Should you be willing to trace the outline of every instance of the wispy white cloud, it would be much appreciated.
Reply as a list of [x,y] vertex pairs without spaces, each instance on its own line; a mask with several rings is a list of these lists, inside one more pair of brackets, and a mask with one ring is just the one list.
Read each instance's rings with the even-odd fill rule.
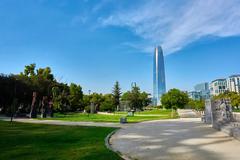
[[[100,23],[104,26],[114,25],[115,26],[129,27],[132,31],[141,37],[146,40],[147,44],[144,45],[145,50],[149,50],[151,48],[149,45],[153,46],[157,44],[161,44],[166,54],[170,54],[180,50],[187,45],[203,37],[208,36],[224,37],[240,35],[240,0],[191,0],[193,1],[185,0],[180,1],[158,0],[149,0],[136,7],[128,7],[128,9],[122,9],[113,13],[107,17],[103,17],[99,19]],[[132,45],[136,47],[141,46],[138,44]]]

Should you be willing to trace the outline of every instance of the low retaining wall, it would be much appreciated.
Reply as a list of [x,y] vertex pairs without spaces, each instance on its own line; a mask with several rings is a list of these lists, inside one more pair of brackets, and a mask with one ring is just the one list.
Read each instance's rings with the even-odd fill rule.
[[212,127],[216,129],[224,132],[234,137],[239,140],[240,140],[240,113],[234,112],[232,112],[231,104],[229,100],[227,99],[223,99],[221,100],[215,100],[217,101],[211,100],[206,100],[205,103],[205,114],[203,118],[203,121],[206,123],[212,124]]
[[233,119],[234,121],[239,122],[240,122],[240,113],[234,112],[232,113]]

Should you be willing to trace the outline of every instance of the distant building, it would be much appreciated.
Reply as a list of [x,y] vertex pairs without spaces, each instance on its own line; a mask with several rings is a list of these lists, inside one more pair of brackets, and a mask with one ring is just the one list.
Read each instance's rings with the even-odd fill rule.
[[163,52],[161,47],[159,46],[157,47],[156,47],[154,52],[153,69],[153,101],[153,105],[156,106],[161,104],[160,102],[162,94],[163,94],[167,91],[166,90],[165,73],[164,60]]
[[213,81],[210,83],[210,92],[211,96],[216,96],[227,91],[227,83],[226,79],[217,79]]
[[190,98],[194,100],[201,100],[201,93],[196,91],[190,91],[192,92],[188,92],[189,99]]
[[195,85],[194,90],[195,88],[195,91],[200,93],[201,99],[206,99],[210,98],[210,96],[209,83],[205,82],[203,83],[202,83]]
[[227,91],[231,92],[235,92],[240,93],[240,74],[236,74],[238,75],[233,75],[228,77],[228,78],[217,79],[213,81],[209,84],[205,82],[206,83],[202,83],[195,85],[194,90],[195,91],[189,92],[188,93],[189,97],[193,99],[199,99],[199,94],[201,97],[201,99],[207,99],[213,96],[216,96]]
[[206,82],[202,83],[201,83],[194,86],[194,91],[188,92],[189,98],[190,98],[194,100],[199,100],[206,99],[210,98],[210,95],[209,84]]
[[194,86],[195,91],[205,91],[209,90],[209,86],[208,82],[203,82],[205,83],[201,83]]
[[235,92],[240,93],[240,75],[233,75],[227,78],[227,90],[231,92]]

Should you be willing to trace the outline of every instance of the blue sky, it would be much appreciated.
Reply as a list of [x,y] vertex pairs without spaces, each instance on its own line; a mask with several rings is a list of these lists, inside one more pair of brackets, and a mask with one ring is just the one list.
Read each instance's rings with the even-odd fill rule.
[[131,82],[136,82],[144,91],[152,92],[152,68],[153,50],[156,45],[162,45],[165,57],[167,88],[179,88],[183,90],[191,90],[195,84],[240,73],[240,0],[196,0],[192,1],[186,0],[139,0],[135,1],[125,0],[24,0],[0,0],[0,72],[5,74],[12,73],[18,73],[23,70],[24,66],[31,63],[36,63],[38,67],[50,66],[58,80],[69,83],[74,82],[80,84],[86,93],[89,90],[105,93],[110,92],[115,81],[119,81],[123,91],[129,90]]

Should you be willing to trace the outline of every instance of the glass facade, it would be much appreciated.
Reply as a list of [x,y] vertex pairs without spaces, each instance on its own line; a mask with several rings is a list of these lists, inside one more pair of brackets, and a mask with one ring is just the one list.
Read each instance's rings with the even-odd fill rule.
[[164,94],[166,91],[165,75],[164,60],[163,52],[161,47],[159,46],[157,47],[156,47],[154,52],[153,73],[153,105],[156,106],[161,104],[160,101],[162,94]]
[[195,91],[200,93],[201,99],[209,99],[210,97],[209,83],[205,82],[206,83],[202,83],[195,85],[194,89]]

